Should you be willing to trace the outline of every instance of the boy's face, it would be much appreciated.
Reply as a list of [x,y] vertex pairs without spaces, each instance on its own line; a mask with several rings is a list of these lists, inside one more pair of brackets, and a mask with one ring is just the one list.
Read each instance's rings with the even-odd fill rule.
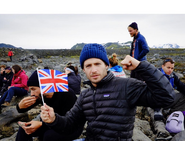
[[83,70],[85,73],[88,79],[91,81],[92,85],[96,87],[98,82],[99,82],[107,75],[107,71],[108,67],[101,59],[95,58],[91,58],[84,61],[84,66]]
[[169,75],[173,72],[174,68],[174,62],[173,64],[170,62],[166,62],[163,66],[162,64],[162,68],[167,75]]

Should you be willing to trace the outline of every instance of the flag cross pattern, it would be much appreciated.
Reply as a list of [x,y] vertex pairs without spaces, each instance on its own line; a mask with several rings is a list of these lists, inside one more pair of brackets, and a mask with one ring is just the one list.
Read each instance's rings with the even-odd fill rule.
[[63,92],[68,91],[68,83],[67,74],[61,72],[57,70],[47,69],[42,69],[37,71],[38,73],[39,82],[40,84],[41,94],[53,92]]

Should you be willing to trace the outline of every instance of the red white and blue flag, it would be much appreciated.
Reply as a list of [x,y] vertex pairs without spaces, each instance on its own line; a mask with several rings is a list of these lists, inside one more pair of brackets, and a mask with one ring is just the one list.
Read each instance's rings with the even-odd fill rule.
[[68,81],[67,74],[61,72],[57,70],[47,69],[39,69],[41,70],[37,70],[38,74],[39,83],[40,83],[41,94],[53,92],[63,92],[68,91]]

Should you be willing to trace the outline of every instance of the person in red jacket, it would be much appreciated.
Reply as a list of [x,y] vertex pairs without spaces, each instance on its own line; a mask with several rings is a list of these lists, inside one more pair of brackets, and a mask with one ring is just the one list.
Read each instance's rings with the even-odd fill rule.
[[11,61],[12,61],[13,51],[12,53],[11,49],[10,48],[8,52],[8,56],[9,56]]
[[12,79],[11,86],[8,87],[8,89],[3,95],[0,100],[0,105],[3,106],[9,106],[10,104],[11,99],[16,95],[17,96],[23,96],[28,94],[28,87],[27,85],[28,77],[25,72],[19,65],[14,65],[13,67],[12,65],[12,70],[14,74]]

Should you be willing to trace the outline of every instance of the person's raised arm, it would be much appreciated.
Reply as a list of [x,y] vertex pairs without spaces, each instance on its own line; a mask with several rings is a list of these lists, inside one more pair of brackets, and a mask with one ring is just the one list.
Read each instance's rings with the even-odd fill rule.
[[134,70],[140,63],[141,62],[132,57],[128,55],[127,55],[124,60],[121,61],[122,66],[123,64],[123,69],[130,70]]
[[126,87],[126,94],[127,102],[128,102],[130,106],[143,106],[155,108],[160,107],[167,107],[171,105],[173,103],[174,99],[174,92],[172,87],[167,78],[153,65],[145,61],[140,62],[130,56],[126,56],[124,60],[120,63],[122,64],[124,69],[130,70],[134,70],[142,77],[143,81],[141,81],[132,78],[128,79],[127,83],[125,83]]

